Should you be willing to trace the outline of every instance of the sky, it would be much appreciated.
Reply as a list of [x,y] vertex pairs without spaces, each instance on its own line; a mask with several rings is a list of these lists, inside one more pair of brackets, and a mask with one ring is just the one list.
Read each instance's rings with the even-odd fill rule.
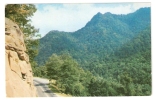
[[[152,55],[152,94],[151,96],[147,96],[127,97],[121,97],[117,98],[111,97],[113,98],[105,97],[107,98],[99,97],[96,99],[100,100],[104,100],[102,99],[111,100],[132,100],[130,99],[139,100],[149,100],[147,99],[153,100],[156,96],[156,79],[155,81],[156,73],[156,61],[155,63],[156,57],[156,48],[154,44],[156,44],[156,38],[155,40],[156,34],[156,30],[155,26],[156,20],[154,16],[155,16],[156,3],[155,0],[21,0],[2,0],[0,4],[0,15],[1,13],[0,19],[1,23],[0,24],[1,29],[0,32],[1,32],[0,43],[1,66],[0,75],[1,83],[0,87],[1,89],[0,91],[1,95],[0,99],[1,98],[4,100],[6,99],[6,91],[5,86],[6,84],[4,80],[5,80],[5,48],[4,50],[5,44],[5,34],[2,33],[5,33],[5,21],[4,17],[5,15],[5,11],[4,9],[6,4],[11,3],[51,3],[49,2],[58,3],[69,3],[73,2],[76,3],[80,2],[84,3],[89,2],[94,3],[101,2],[99,3],[106,2],[151,2],[151,16],[152,16],[151,23],[152,26],[151,31],[151,37],[152,49],[151,47]],[[62,5],[55,5],[44,4],[46,5],[40,4],[35,4],[38,10],[37,11],[32,18],[32,23],[33,23],[35,27],[40,29],[40,33],[43,36],[51,30],[59,30],[70,31],[66,29],[70,29],[71,30],[71,27],[66,27],[65,23],[64,23],[60,21],[63,21],[62,17],[60,20],[57,14],[60,13],[61,13],[62,16],[65,12],[63,13],[59,11],[61,11],[65,10],[65,6],[64,8],[60,8],[64,6]],[[120,9],[121,10],[114,9],[114,12],[126,12],[127,10],[127,13],[136,11],[135,10],[135,9],[139,9],[141,7],[146,7],[150,6],[150,4],[141,3],[137,4],[136,3],[131,4],[127,3],[127,4],[107,4],[101,5],[103,4],[97,4],[93,6],[92,6],[88,8],[93,8],[90,10],[86,7],[82,10],[83,14],[82,12],[78,17],[78,13],[76,16],[75,15],[73,19],[75,18],[74,22],[69,22],[71,25],[72,26],[73,24],[70,23],[75,23],[74,27],[75,25],[78,28],[72,29],[74,31],[81,28],[82,27],[86,26],[85,25],[92,17],[94,15],[98,12],[105,13],[106,8],[108,9],[110,9],[106,11],[110,13],[111,9],[119,7]],[[82,15],[86,17],[89,16],[89,19],[86,18],[87,20],[80,19],[79,16]],[[47,6],[52,9],[54,9],[51,11],[44,11],[45,8],[47,8]],[[59,21],[57,21],[57,23],[54,23],[56,19],[51,19],[55,17],[53,16],[58,17]],[[89,98],[83,98],[89,100],[93,100],[97,98],[87,97]],[[83,24],[78,27],[78,26],[77,24],[83,21],[84,21]],[[102,11],[100,10],[96,12],[94,10],[98,8],[99,10],[99,8],[103,9]],[[59,98],[63,100],[66,99],[70,99],[68,98]],[[53,27],[59,25],[60,22],[60,26],[56,28]],[[75,98],[72,100],[79,100],[79,98]],[[74,13],[70,13],[71,17],[73,14]],[[49,100],[52,98],[48,98],[46,98]],[[86,13],[84,13],[84,11],[88,12]],[[55,100],[58,98],[53,98]],[[51,15],[48,17],[46,16]],[[67,16],[67,15],[63,15],[65,16]],[[45,21],[48,20],[48,22]],[[55,10],[55,15],[54,13]],[[75,13],[77,12],[76,10]],[[47,13],[50,12],[49,14]],[[50,18],[49,20],[47,19]]]
[[50,31],[53,30],[63,31],[68,32],[73,32],[78,30],[85,26],[88,21],[90,21],[93,16],[99,12],[100,12],[103,14],[107,12],[111,12],[113,14],[126,14],[131,13],[142,7],[149,7],[152,5],[149,3],[98,3],[100,4],[96,3],[54,3],[48,4],[50,3],[46,3],[42,4],[35,4],[37,11],[33,14],[35,15],[31,18],[32,22],[32,26],[33,25],[37,28],[39,28],[39,35],[40,33],[42,37]]

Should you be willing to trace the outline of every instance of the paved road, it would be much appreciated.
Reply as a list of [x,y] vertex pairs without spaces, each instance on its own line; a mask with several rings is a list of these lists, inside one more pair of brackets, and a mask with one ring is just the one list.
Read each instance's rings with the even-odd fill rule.
[[53,93],[52,92],[49,88],[48,86],[49,80],[47,79],[40,78],[34,77],[34,81],[33,79],[34,83],[34,84],[37,89],[38,97],[57,97],[57,95]]

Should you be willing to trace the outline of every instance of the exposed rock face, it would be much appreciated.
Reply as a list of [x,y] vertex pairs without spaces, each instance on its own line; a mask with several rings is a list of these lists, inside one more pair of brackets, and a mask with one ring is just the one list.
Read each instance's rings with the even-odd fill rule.
[[31,66],[29,60],[29,56],[25,53],[26,49],[26,47],[24,41],[23,34],[19,28],[17,24],[14,23],[10,20],[6,18],[5,19],[5,51],[6,75],[6,96],[9,97],[35,97],[37,96],[36,91],[36,89],[33,84],[33,78]]

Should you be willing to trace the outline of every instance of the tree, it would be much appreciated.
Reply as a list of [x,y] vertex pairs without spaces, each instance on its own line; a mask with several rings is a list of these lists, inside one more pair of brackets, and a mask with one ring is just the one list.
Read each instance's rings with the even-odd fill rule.
[[33,73],[34,71],[34,76],[40,77],[47,78],[47,70],[45,66],[42,66],[34,68]]
[[86,73],[81,67],[80,69],[79,65],[70,55],[66,54],[59,55],[53,54],[46,63],[47,71],[47,75],[51,81],[51,79],[55,79],[57,85],[63,93],[70,94],[77,96],[83,96],[88,95],[87,89],[86,89],[88,85],[90,80],[90,77],[92,77],[92,74],[89,72],[87,71]]
[[29,17],[33,16],[33,13],[35,13],[37,9],[36,9],[35,5],[31,4],[9,4],[5,6],[5,17],[6,17],[12,20],[17,23],[20,27],[24,28],[27,23],[31,21],[29,18]]
[[53,79],[58,80],[60,76],[59,74],[61,73],[60,70],[61,65],[62,67],[63,62],[60,58],[60,57],[55,54],[53,54],[50,58],[49,56],[49,60],[48,60],[45,65],[47,68],[47,75],[50,80]]
[[34,13],[35,13],[37,9],[36,9],[35,5],[31,4],[9,4],[5,6],[5,17],[6,17],[12,20],[17,24],[18,24],[20,28],[23,32],[24,34],[24,38],[27,50],[26,52],[28,53],[30,60],[31,65],[32,63],[32,67],[36,66],[35,61],[34,63],[34,58],[38,53],[38,49],[39,41],[38,39],[34,39],[34,38],[38,38],[41,36],[36,33],[39,32],[39,29],[37,29],[33,26],[32,26],[30,22],[31,22],[30,16],[31,17],[32,17]]

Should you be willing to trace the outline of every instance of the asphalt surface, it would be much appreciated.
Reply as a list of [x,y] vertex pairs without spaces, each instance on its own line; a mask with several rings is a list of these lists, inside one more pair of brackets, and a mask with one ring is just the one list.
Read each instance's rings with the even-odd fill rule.
[[38,97],[57,97],[57,95],[53,93],[52,92],[49,88],[49,86],[48,88],[49,80],[47,79],[40,78],[36,77],[35,76],[33,81],[34,83],[35,88],[36,87],[38,95]]

